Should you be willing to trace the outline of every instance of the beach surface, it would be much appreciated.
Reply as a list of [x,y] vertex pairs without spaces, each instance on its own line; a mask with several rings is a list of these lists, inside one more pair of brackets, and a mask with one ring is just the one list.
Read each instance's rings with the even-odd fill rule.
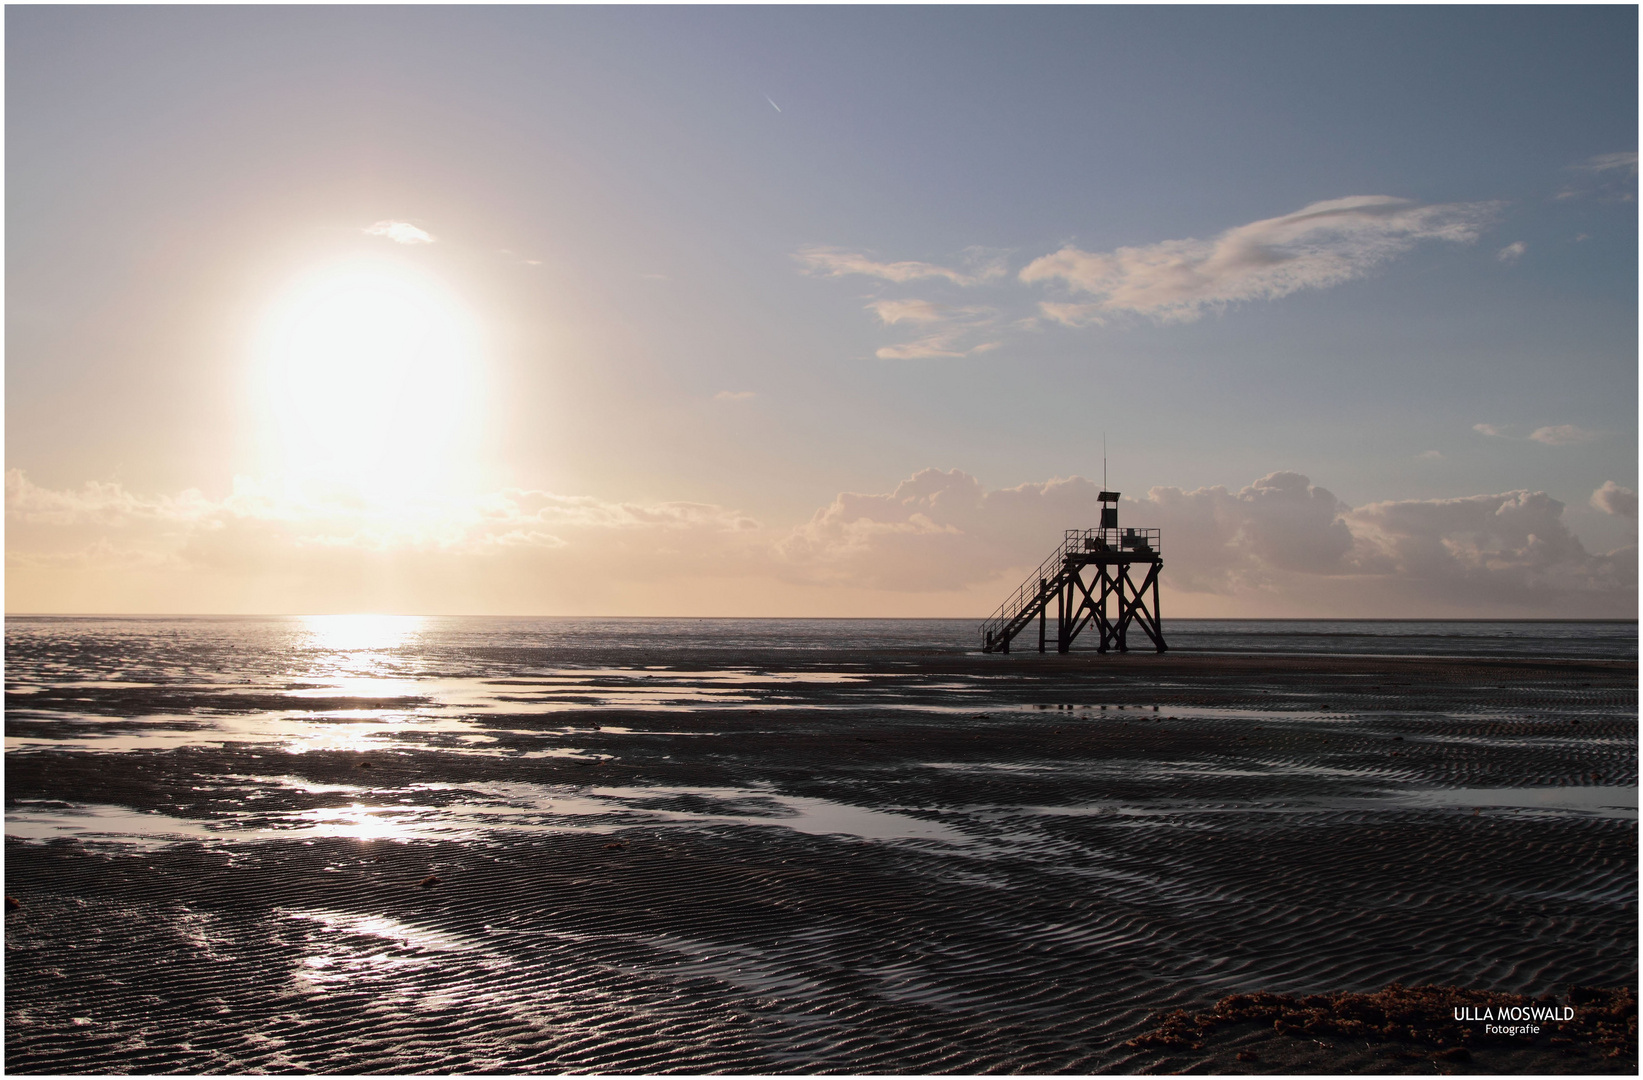
[[[990,656],[906,638],[775,645],[661,635],[633,645],[415,624],[7,621],[6,1066],[10,1072],[1140,1072],[1144,1071],[1635,1072],[1637,956],[1637,674],[1633,625],[1630,656],[1307,654],[1280,651]],[[1372,994],[1396,983],[1566,1003],[1573,987],[1633,991],[1629,1050],[1572,1022],[1502,1039],[1440,1014],[1429,1037],[1306,1033],[1300,1023],[1232,1021],[1174,1041],[1151,1037],[1173,1010],[1202,1015],[1231,994]]]

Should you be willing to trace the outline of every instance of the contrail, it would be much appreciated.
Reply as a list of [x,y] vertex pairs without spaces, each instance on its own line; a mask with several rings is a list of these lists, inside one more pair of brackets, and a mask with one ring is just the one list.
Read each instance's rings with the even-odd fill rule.
[[774,109],[779,113],[783,112],[777,104],[767,96],[767,102],[771,104]]

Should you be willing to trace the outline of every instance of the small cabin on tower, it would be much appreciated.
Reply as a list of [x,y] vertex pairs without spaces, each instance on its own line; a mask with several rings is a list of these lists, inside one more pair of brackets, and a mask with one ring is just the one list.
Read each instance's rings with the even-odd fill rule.
[[1067,653],[1081,632],[1093,626],[1099,635],[1098,652],[1129,651],[1129,631],[1137,628],[1160,653],[1167,651],[1159,616],[1159,576],[1162,564],[1159,529],[1120,527],[1118,517],[1119,492],[1101,491],[1099,528],[1066,531],[1063,543],[982,626],[983,651],[1009,653],[1012,640],[1036,619],[1038,623],[1038,652],[1047,650],[1048,611],[1053,602],[1056,612],[1056,652]]

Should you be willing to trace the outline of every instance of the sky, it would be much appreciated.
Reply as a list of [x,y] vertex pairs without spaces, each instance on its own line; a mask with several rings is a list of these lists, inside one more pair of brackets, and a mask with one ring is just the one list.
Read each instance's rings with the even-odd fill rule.
[[1636,7],[11,7],[6,10],[6,607],[9,612],[854,616],[986,616],[1071,529],[1095,526],[1104,466],[1125,524],[1160,528],[1166,617],[1636,617],[1638,20]]

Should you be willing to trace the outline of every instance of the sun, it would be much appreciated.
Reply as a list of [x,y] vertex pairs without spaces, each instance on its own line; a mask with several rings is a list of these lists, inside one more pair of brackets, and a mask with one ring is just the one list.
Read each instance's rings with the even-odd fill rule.
[[414,269],[394,264],[353,264],[326,268],[298,280],[273,306],[258,339],[258,399],[285,478],[307,490],[346,494],[374,501],[442,493],[472,465],[480,422],[481,372],[477,330],[472,317],[437,279]]

